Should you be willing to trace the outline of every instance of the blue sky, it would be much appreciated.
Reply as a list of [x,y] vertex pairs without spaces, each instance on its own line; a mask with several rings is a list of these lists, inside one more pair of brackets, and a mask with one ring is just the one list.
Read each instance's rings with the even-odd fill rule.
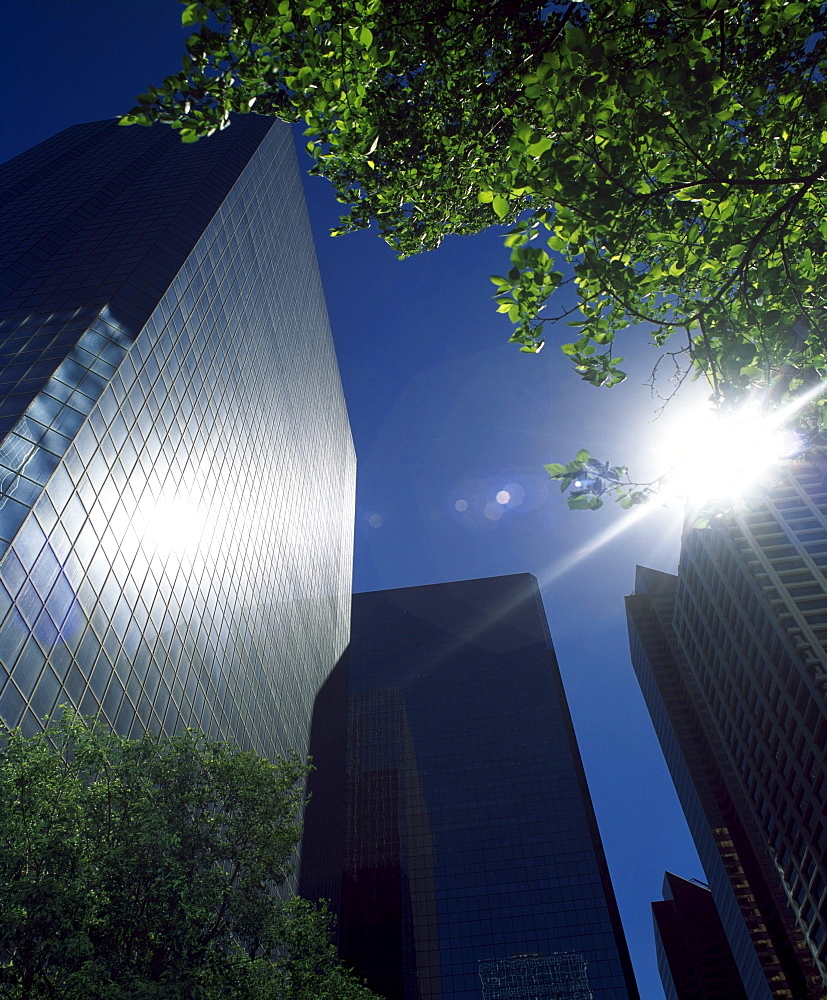
[[[327,235],[340,210],[324,180],[307,178],[306,192],[352,426],[359,465],[354,590],[367,590],[528,571],[539,579],[642,996],[646,1000],[663,998],[655,963],[649,902],[659,897],[665,867],[684,877],[703,877],[628,659],[623,598],[633,587],[635,563],[676,571],[681,511],[656,510],[640,521],[612,506],[595,513],[568,511],[557,487],[543,474],[542,463],[568,460],[583,446],[602,459],[625,462],[645,475],[661,471],[650,445],[703,394],[696,385],[653,424],[654,403],[643,384],[656,358],[643,338],[630,352],[629,382],[609,392],[581,383],[551,342],[539,356],[526,356],[508,344],[509,324],[495,312],[488,274],[502,272],[505,258],[497,230],[472,238],[450,239],[436,252],[402,262],[370,231],[331,240]],[[113,116],[132,107],[134,95],[178,68],[181,47],[180,4],[170,0],[7,0],[5,11],[5,89],[0,154],[4,160],[71,124]],[[548,337],[559,344],[573,338],[565,326]]]

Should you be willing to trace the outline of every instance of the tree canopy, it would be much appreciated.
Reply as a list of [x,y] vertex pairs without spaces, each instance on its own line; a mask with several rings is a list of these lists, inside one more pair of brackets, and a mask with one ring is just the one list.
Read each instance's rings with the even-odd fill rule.
[[53,997],[105,1000],[376,1000],[339,966],[330,938],[330,915],[300,899],[279,900],[272,890],[287,878],[297,838],[305,765],[294,757],[271,762],[189,730],[170,739],[125,739],[68,711],[40,734],[27,738],[18,730],[4,730],[0,759],[0,994],[6,1000],[45,1000]]
[[[183,20],[194,27],[181,73],[143,95],[123,123],[169,122],[189,142],[227,125],[233,112],[255,111],[305,123],[315,172],[328,178],[349,210],[337,233],[377,224],[380,234],[402,256],[434,248],[447,233],[473,233],[497,223],[509,225],[510,267],[494,278],[497,306],[514,324],[511,340],[529,353],[554,340],[586,382],[608,388],[623,380],[618,334],[647,336],[674,365],[678,383],[690,373],[707,377],[716,404],[735,405],[759,390],[768,405],[778,405],[820,383],[827,364],[827,212],[824,205],[827,170],[827,4],[814,0],[594,0],[584,3],[454,0],[405,4],[393,0],[210,0],[186,4]],[[821,441],[825,410],[818,398],[803,409],[806,432]],[[595,507],[600,492],[582,494]]]

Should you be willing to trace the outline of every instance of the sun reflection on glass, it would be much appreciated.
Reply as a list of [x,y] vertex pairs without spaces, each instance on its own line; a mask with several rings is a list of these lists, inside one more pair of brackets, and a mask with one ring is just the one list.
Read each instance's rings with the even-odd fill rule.
[[147,505],[148,509],[139,508],[136,519],[140,524],[144,550],[152,551],[163,559],[173,555],[179,557],[192,556],[204,536],[208,534],[209,520],[207,513],[198,505],[180,496],[170,497],[163,496],[152,506]]

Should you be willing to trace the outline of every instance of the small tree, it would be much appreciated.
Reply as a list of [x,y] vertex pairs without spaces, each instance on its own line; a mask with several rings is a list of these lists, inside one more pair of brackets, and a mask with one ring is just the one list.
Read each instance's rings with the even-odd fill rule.
[[18,730],[4,730],[0,764],[0,997],[16,1000],[91,998],[97,1000],[294,1000],[341,997],[347,1000],[371,1000],[370,992],[350,978],[339,965],[329,935],[329,914],[299,899],[280,901],[272,890],[287,878],[296,841],[306,766],[294,756],[272,762],[190,730],[171,738],[125,739],[68,711],[43,732],[27,738]]
[[[498,307],[515,324],[511,340],[532,353],[553,336],[582,379],[609,388],[624,379],[614,341],[622,331],[646,335],[674,364],[678,384],[691,372],[708,378],[716,405],[733,405],[760,390],[771,407],[812,391],[827,371],[827,5],[817,0],[593,0],[581,3],[498,0],[422,0],[413,5],[390,0],[196,0],[186,5],[183,22],[199,29],[188,41],[182,72],[147,92],[123,123],[166,121],[189,142],[228,124],[230,113],[254,110],[305,123],[316,172],[332,180],[341,201],[352,206],[339,232],[376,223],[382,236],[403,256],[436,246],[445,234],[476,232],[495,222],[509,224],[510,268],[493,277]],[[619,475],[589,475],[632,504],[646,498],[618,466]],[[819,399],[805,409],[807,429],[818,435],[827,424],[827,410]],[[575,505],[599,506],[600,490],[588,488]],[[553,470],[563,484],[580,459]],[[565,324],[578,329],[574,339],[556,337]]]

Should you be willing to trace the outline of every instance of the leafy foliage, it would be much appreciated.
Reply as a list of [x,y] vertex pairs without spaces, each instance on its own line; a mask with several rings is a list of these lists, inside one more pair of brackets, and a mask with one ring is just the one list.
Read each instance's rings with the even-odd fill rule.
[[602,463],[592,457],[588,451],[580,450],[574,459],[566,464],[554,463],[544,466],[551,479],[559,481],[562,493],[569,490],[568,505],[570,509],[597,509],[602,506],[606,495],[612,496],[625,508],[646,502],[658,489],[660,483],[656,481],[649,484],[635,484],[628,477],[628,469],[623,466],[612,466],[608,463]]
[[[183,21],[200,29],[189,39],[183,72],[143,95],[124,123],[167,121],[189,142],[229,123],[230,112],[256,111],[306,123],[315,172],[329,178],[349,210],[338,233],[377,223],[381,235],[403,256],[435,247],[446,233],[474,233],[493,223],[509,224],[510,270],[495,278],[497,308],[515,324],[511,340],[533,353],[562,320],[577,328],[577,338],[560,346],[580,376],[593,385],[611,387],[624,379],[614,338],[631,327],[644,332],[682,368],[708,378],[716,404],[734,405],[758,388],[769,390],[772,406],[820,381],[827,366],[827,213],[824,208],[827,167],[827,4],[771,0],[593,0],[589,4],[459,0],[403,4],[395,0],[212,0],[187,4]],[[576,293],[575,304],[559,290],[566,285]]]
[[297,838],[305,766],[295,756],[273,763],[190,730],[170,739],[124,739],[67,711],[44,732],[28,738],[18,730],[5,730],[0,768],[0,997],[17,1000],[59,997],[99,1000],[304,1000],[339,997],[349,1000],[371,1000],[372,995],[339,968],[329,934],[329,915],[302,900],[279,901],[272,889],[286,879]]

